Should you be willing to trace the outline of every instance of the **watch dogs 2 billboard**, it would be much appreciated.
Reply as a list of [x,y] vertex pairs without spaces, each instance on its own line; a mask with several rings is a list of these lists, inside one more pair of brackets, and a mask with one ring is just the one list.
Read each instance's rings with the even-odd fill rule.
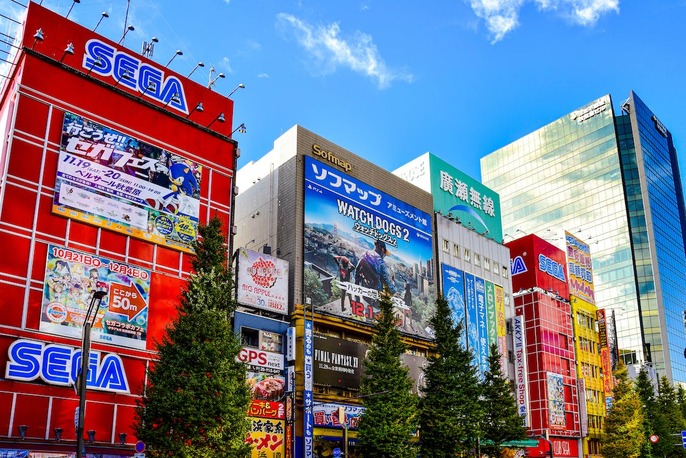
[[317,160],[305,156],[305,227],[304,231],[305,251],[304,294],[317,309],[350,319],[371,323],[378,312],[377,302],[380,292],[386,287],[393,295],[393,302],[400,330],[420,337],[432,337],[428,324],[435,307],[434,298],[429,289],[432,272],[430,267],[432,258],[432,220],[430,215]]

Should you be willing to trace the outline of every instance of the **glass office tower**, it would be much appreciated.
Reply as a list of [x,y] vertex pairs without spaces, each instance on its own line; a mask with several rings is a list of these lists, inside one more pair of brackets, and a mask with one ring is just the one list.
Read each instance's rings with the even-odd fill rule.
[[562,245],[561,232],[567,230],[590,244],[593,260],[595,300],[598,307],[615,312],[619,356],[629,365],[639,366],[645,364],[674,381],[686,382],[686,222],[682,187],[672,134],[633,92],[622,104],[620,113],[613,113],[611,95],[604,96],[481,159],[482,182],[500,194],[504,233],[514,238],[521,232],[534,233],[554,243]]

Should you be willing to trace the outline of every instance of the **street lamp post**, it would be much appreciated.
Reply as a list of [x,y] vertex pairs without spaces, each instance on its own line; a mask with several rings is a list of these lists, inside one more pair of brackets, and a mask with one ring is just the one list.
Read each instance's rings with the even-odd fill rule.
[[82,458],[84,450],[83,438],[86,396],[86,388],[89,360],[91,330],[95,322],[97,316],[97,312],[104,297],[107,293],[104,291],[94,291],[84,319],[82,331],[81,366],[79,375],[77,378],[79,398],[79,406],[77,426],[77,441],[76,458]]

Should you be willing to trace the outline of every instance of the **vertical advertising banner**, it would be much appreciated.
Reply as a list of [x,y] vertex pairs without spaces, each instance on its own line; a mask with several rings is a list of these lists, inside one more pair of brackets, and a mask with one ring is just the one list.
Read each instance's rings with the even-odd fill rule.
[[551,429],[565,429],[566,424],[565,417],[564,387],[563,376],[557,373],[547,372],[547,390],[548,398],[549,424]]
[[596,311],[596,316],[598,325],[599,345],[601,360],[601,368],[603,372],[603,390],[606,396],[612,396],[612,391],[614,387],[612,373],[612,361],[610,345],[609,344],[612,339],[608,332],[608,324],[607,313],[603,308]]
[[305,182],[304,235],[305,251],[304,294],[318,310],[372,324],[377,310],[378,293],[387,287],[391,294],[400,329],[405,332],[423,337],[432,337],[428,325],[435,308],[434,300],[427,287],[433,273],[429,267],[433,256],[432,237],[432,220],[430,215],[336,169],[309,157],[305,157]]
[[103,291],[107,293],[100,304],[92,331],[93,341],[140,349],[146,349],[148,318],[148,307],[151,274],[149,270],[51,244],[48,247],[41,312],[40,331],[67,337],[81,337],[84,319],[94,291]]
[[478,323],[478,310],[475,285],[475,279],[474,275],[465,272],[465,282],[466,314],[467,323],[466,330],[468,347],[473,353],[473,364],[480,368],[479,332]]
[[303,363],[304,367],[304,388],[303,397],[304,421],[303,425],[304,433],[304,454],[305,458],[314,458],[313,435],[314,428],[313,409],[314,404],[313,397],[313,364],[314,346],[313,321],[305,318],[304,325],[304,359]]
[[188,252],[192,252],[192,243],[196,240],[200,202],[201,165],[74,114],[66,112],[64,120],[52,211],[57,214],[120,233]]
[[466,347],[466,333],[465,310],[464,281],[463,271],[442,263],[441,268],[442,282],[443,290],[442,292],[451,310],[455,324],[462,323],[463,327],[463,331],[461,337],[461,344]]
[[288,281],[289,267],[288,262],[265,254],[241,248],[238,254],[236,289],[237,301],[241,304],[284,315],[288,313]]
[[477,303],[477,309],[479,341],[479,366],[482,374],[488,372],[488,365],[489,345],[487,308],[486,304],[485,281],[479,277],[475,277],[475,287]]
[[497,331],[499,350],[501,354],[501,367],[503,374],[507,374],[508,361],[507,340],[507,333],[504,291],[501,286],[495,285],[496,322],[497,326]]
[[495,296],[495,285],[490,282],[486,282],[486,302],[487,318],[488,340],[488,345],[498,344],[497,314]]
[[285,454],[285,421],[283,420],[247,417],[251,425],[246,440],[247,443],[252,445],[251,458],[282,458]]
[[526,360],[526,346],[524,328],[524,320],[523,316],[515,316],[513,319],[513,343],[515,355],[515,386],[516,402],[519,414],[523,421],[523,426],[529,427],[528,412],[528,372]]
[[314,409],[314,422],[316,427],[343,428],[343,424],[339,423],[338,411],[341,406],[344,410],[344,420],[349,430],[354,430],[358,429],[360,419],[365,409],[363,406],[357,406],[340,404],[326,403],[316,405]]
[[593,305],[595,304],[593,279],[592,272],[592,262],[589,245],[567,232],[565,232],[566,245],[570,295],[573,295]]

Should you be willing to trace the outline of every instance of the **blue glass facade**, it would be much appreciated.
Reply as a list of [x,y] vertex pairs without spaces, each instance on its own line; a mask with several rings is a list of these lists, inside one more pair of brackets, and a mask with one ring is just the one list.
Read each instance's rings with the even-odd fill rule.
[[615,116],[609,94],[600,98],[483,158],[481,164],[483,183],[500,194],[504,234],[532,233],[561,246],[563,242],[561,234],[565,229],[589,244],[593,261],[595,299],[597,307],[615,311],[619,353],[627,364],[651,363],[659,373],[686,383],[686,339],[683,299],[686,295],[686,250],[683,194],[676,156],[670,133],[633,92],[622,105],[622,113]]

